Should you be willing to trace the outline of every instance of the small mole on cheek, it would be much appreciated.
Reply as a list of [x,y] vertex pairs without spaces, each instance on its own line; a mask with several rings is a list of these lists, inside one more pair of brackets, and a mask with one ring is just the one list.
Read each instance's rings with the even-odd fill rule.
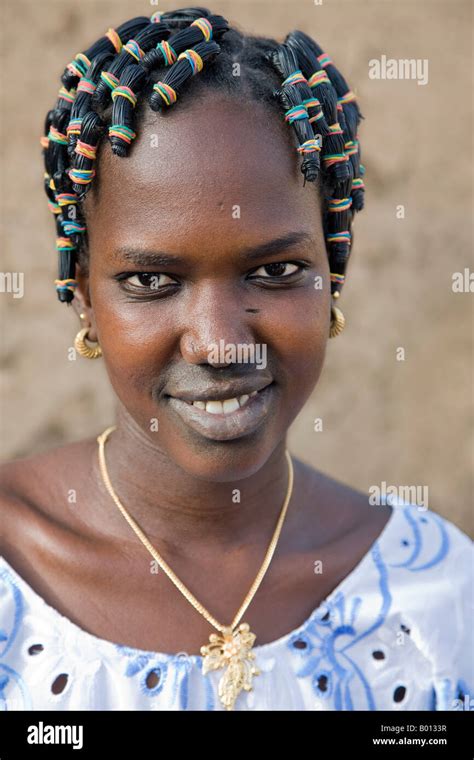
[[245,312],[254,313],[259,313],[260,310],[259,309],[249,308],[245,310],[247,311]]

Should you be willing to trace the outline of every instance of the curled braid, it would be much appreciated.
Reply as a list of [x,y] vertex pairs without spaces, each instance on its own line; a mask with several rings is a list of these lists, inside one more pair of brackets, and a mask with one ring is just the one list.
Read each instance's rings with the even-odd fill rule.
[[[335,67],[331,60],[311,38],[298,30],[286,36],[284,46],[290,48],[295,54],[299,67],[321,104],[325,119],[319,119],[322,138],[322,162],[329,179],[330,191],[326,199],[323,217],[323,223],[330,268],[331,292],[334,297],[338,297],[344,283],[346,270],[351,248],[351,226],[354,211],[363,208],[363,184],[361,179],[357,182],[356,177],[360,177],[357,145],[353,139],[361,115],[352,92],[348,92],[347,84]],[[342,90],[344,95],[338,95]]]
[[229,28],[226,20],[222,16],[210,15],[207,17],[198,17],[186,28],[170,36],[168,40],[147,53],[142,61],[142,65],[148,70],[162,66],[170,66],[175,63],[179,54],[192,47],[198,43],[204,41],[208,41],[212,38],[217,39]]
[[[55,209],[50,205],[51,211],[55,214],[56,230],[56,246],[59,257],[59,280],[55,281],[58,292],[67,293],[72,297],[77,284],[74,278],[75,268],[75,246],[73,240],[64,230],[63,224],[66,220],[63,215],[63,211],[60,202],[68,165],[67,154],[67,137],[65,132],[70,115],[70,103],[68,108],[52,110],[47,138],[48,144],[45,149],[49,155],[45,166],[50,167],[51,173],[45,174],[45,185],[54,193]],[[49,191],[47,196],[51,198]]]
[[[321,109],[318,103],[312,99],[312,94],[307,82],[299,67],[297,57],[289,47],[283,44],[277,50],[269,52],[268,59],[275,67],[284,79],[280,88],[275,91],[275,95],[285,110],[285,120],[293,126],[299,143],[297,150],[303,157],[301,170],[304,175],[305,181],[315,182],[319,176],[320,166],[319,152],[321,151],[321,135],[315,133],[310,120],[308,105],[315,109]],[[317,114],[314,119],[319,118]]]
[[148,81],[146,72],[141,66],[129,65],[123,70],[120,82],[112,92],[113,107],[112,118],[112,123],[109,127],[108,132],[113,153],[122,157],[127,155],[127,147],[137,135],[133,130],[133,113],[138,100],[137,96],[144,84]]
[[103,127],[102,121],[99,115],[90,111],[84,118],[81,133],[81,137],[76,144],[73,167],[67,168],[64,155],[60,156],[57,166],[57,170],[54,174],[52,180],[60,213],[56,216],[58,233],[57,244],[57,249],[59,256],[59,277],[55,283],[60,300],[71,300],[77,283],[75,278],[76,251],[79,237],[86,232],[85,222],[82,215],[77,213],[77,206],[84,193],[84,187],[90,183],[95,175],[94,164],[97,146]]
[[170,67],[166,76],[153,85],[153,91],[149,99],[150,106],[155,112],[173,104],[186,81],[203,69],[204,61],[211,60],[221,51],[219,45],[210,39],[215,35],[219,36],[228,30],[228,23],[222,16],[199,17],[191,22],[189,27],[173,35],[167,40],[159,40],[154,48],[144,55],[136,66],[128,66],[123,70],[119,82],[113,87],[111,96],[114,103],[112,118],[112,124],[109,128],[109,136],[113,152],[122,157],[126,155],[128,147],[136,136],[133,126],[133,113],[139,97],[144,87],[149,83],[151,70],[160,66]]
[[288,36],[288,44],[300,52],[302,57],[307,56],[306,64],[313,65],[315,57],[322,68],[326,73],[337,94],[337,107],[338,119],[344,135],[344,152],[352,163],[353,173],[353,180],[351,193],[353,211],[361,211],[364,204],[364,186],[362,178],[365,169],[360,163],[361,152],[358,137],[358,125],[363,116],[358,105],[355,94],[350,90],[345,79],[335,66],[332,60],[321,48],[316,42],[303,32],[297,31]]
[[150,22],[147,17],[137,17],[123,24],[115,29],[110,28],[102,38],[85,51],[76,55],[72,62],[68,64],[61,78],[63,85],[69,91],[79,78],[84,75],[86,70],[90,65],[92,59],[103,53],[119,53],[122,47],[123,43],[128,41],[137,32]]
[[194,48],[190,48],[184,51],[179,54],[176,63],[173,64],[164,78],[153,85],[154,92],[150,99],[150,107],[156,111],[161,110],[174,104],[183,87],[187,80],[202,70],[205,62],[213,59],[220,51],[220,46],[214,41],[200,42]]
[[[115,156],[126,157],[136,135],[137,124],[147,103],[153,111],[163,112],[186,96],[190,97],[211,88],[253,103],[262,104],[291,127],[297,139],[304,182],[311,182],[322,188],[322,218],[331,275],[331,293],[337,297],[343,285],[350,248],[353,212],[363,207],[363,174],[357,130],[362,114],[345,80],[316,42],[302,32],[294,31],[281,43],[269,38],[246,35],[230,27],[226,19],[201,7],[191,7],[136,18],[112,29],[68,64],[62,76],[56,104],[46,115],[42,145],[45,170],[44,186],[49,208],[55,219],[58,262],[57,297],[61,302],[71,303],[77,286],[76,265],[87,271],[88,263],[87,229],[83,203],[96,178],[96,158],[101,141],[108,140]],[[237,62],[243,74],[236,77],[234,69]]]
[[285,42],[295,53],[301,69],[315,95],[322,105],[328,129],[328,133],[323,142],[322,161],[325,167],[333,177],[335,183],[346,180],[349,176],[348,159],[344,152],[344,139],[342,130],[337,118],[337,95],[328,77],[311,48],[305,44],[305,41],[300,39],[297,32],[288,35]]
[[74,155],[76,144],[78,137],[81,133],[81,129],[83,117],[91,110],[91,103],[102,69],[114,57],[107,53],[103,53],[98,55],[92,62],[84,77],[80,79],[76,89],[76,96],[72,104],[71,117],[70,121],[67,127],[68,145],[68,153],[71,159]]
[[72,183],[73,190],[77,193],[80,198],[86,193],[85,187],[95,178],[95,170],[94,165],[96,158],[97,147],[104,128],[104,123],[97,113],[90,111],[83,119],[80,136],[76,144],[73,160],[73,166],[66,171]]
[[94,94],[94,100],[96,105],[104,107],[111,98],[114,90],[119,84],[121,75],[124,69],[131,64],[136,64],[142,61],[146,52],[154,45],[164,39],[169,35],[170,30],[166,23],[161,21],[157,23],[150,23],[136,35],[134,39],[130,39],[123,47],[121,51],[112,63],[109,69],[101,73],[101,77]]

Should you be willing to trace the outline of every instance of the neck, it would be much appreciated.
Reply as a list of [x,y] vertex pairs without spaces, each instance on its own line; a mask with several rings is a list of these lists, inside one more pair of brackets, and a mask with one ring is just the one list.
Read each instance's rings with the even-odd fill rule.
[[[243,545],[269,543],[281,512],[287,492],[289,475],[285,439],[280,442],[260,469],[250,476],[236,480],[221,482],[199,478],[182,469],[159,444],[151,441],[120,405],[115,428],[110,434],[105,444],[105,458],[108,474],[114,491],[121,503],[151,540],[158,539],[172,551],[189,553],[191,547],[230,549]],[[96,447],[93,456],[93,470],[103,499],[104,529],[114,534],[119,540],[133,536],[133,532],[113,502],[101,478]],[[288,506],[287,523],[295,500],[293,496]],[[241,500],[235,499],[238,492]]]

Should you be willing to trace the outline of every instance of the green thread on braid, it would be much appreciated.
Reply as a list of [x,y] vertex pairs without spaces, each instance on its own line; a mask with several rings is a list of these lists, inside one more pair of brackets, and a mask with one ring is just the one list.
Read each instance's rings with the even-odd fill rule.
[[136,136],[135,132],[129,128],[123,125],[111,125],[109,128],[109,136],[119,136],[123,138],[126,142],[130,143]]

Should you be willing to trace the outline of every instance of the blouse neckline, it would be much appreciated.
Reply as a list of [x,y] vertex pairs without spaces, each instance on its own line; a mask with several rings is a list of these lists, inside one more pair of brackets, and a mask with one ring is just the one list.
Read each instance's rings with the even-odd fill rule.
[[[168,653],[142,649],[130,646],[99,637],[83,628],[61,613],[55,608],[48,604],[44,598],[27,583],[2,555],[0,555],[0,576],[2,572],[1,567],[2,563],[16,586],[28,596],[52,618],[60,625],[66,626],[80,638],[99,649],[117,652],[121,650],[125,651],[128,655],[137,657],[144,656],[170,660],[183,657],[183,653]],[[271,642],[253,646],[252,651],[257,655],[269,655],[277,648],[304,633],[309,625],[333,600],[337,595],[347,590],[371,561],[373,551],[381,542],[385,541],[395,522],[395,516],[399,509],[406,505],[390,501],[391,513],[382,530],[356,565],[314,609],[301,625]],[[192,655],[186,654],[187,659],[196,662],[202,661],[203,655]]]

